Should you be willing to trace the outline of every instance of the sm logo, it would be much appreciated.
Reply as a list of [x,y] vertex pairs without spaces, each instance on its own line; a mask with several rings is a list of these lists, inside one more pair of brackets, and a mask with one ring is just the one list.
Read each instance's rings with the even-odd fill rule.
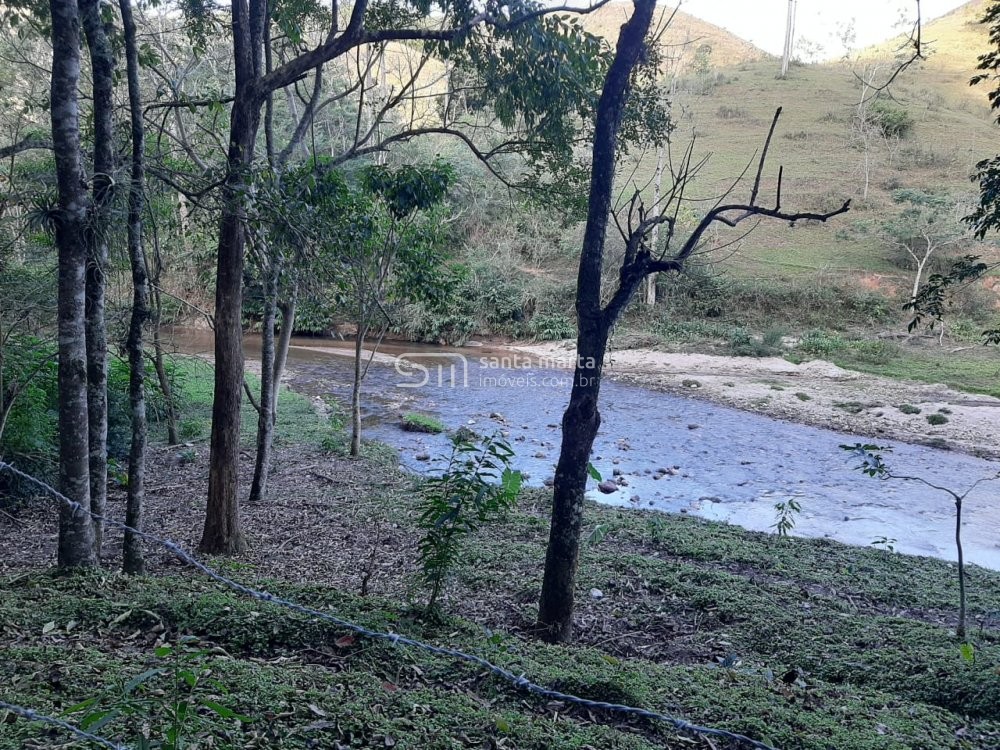
[[464,355],[453,353],[437,353],[413,352],[398,355],[394,363],[395,371],[404,379],[395,384],[402,388],[418,388],[428,386],[454,388],[468,388],[468,361]]

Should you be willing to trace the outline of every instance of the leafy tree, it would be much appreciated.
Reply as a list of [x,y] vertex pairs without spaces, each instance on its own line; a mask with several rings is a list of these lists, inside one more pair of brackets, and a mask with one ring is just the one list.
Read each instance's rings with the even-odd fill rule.
[[[338,158],[340,162],[385,150],[389,145],[430,133],[459,138],[485,163],[511,152],[526,154],[529,164],[553,163],[560,175],[578,174],[572,153],[579,136],[574,126],[593,103],[593,83],[600,69],[601,43],[551,10],[524,3],[488,3],[481,7],[464,0],[408,6],[355,3],[345,20],[337,3],[318,42],[268,70],[270,31],[274,22],[293,40],[309,14],[319,12],[318,4],[287,15],[279,15],[263,0],[246,0],[232,4],[231,24],[235,83],[229,114],[229,144],[223,178],[215,280],[215,394],[213,408],[207,514],[200,549],[212,553],[238,552],[246,547],[239,521],[238,482],[240,408],[243,382],[242,321],[242,287],[247,234],[242,217],[251,198],[250,182],[262,108],[274,93],[283,90],[326,63],[372,50],[382,54],[390,43],[421,44],[426,52],[476,70],[491,98],[500,123],[521,125],[518,135],[496,146],[480,147],[470,135],[448,123],[425,125],[410,122],[386,134],[386,116],[402,103],[410,103],[416,83],[408,83],[369,111],[367,122],[360,109],[354,136]],[[354,82],[363,94],[371,93],[366,71]],[[211,18],[201,15],[198,23],[208,23]]]
[[[904,308],[914,313],[909,325],[911,331],[929,320],[931,326],[943,320],[944,312],[955,290],[983,277],[993,266],[982,261],[981,256],[966,254],[954,262],[949,270],[931,275]],[[1000,155],[978,161],[973,179],[979,185],[979,203],[965,219],[977,239],[983,239],[989,234],[1000,229]],[[988,26],[991,49],[978,57],[977,68],[979,72],[971,78],[970,85],[989,84],[988,98],[993,111],[1000,113],[1000,1],[991,0],[979,22]],[[983,331],[984,343],[1000,343],[1000,327]],[[999,113],[995,122],[1000,123]]]
[[900,208],[899,212],[882,222],[881,232],[886,242],[901,252],[914,272],[910,298],[915,300],[924,281],[925,273],[935,265],[942,265],[942,254],[971,237],[971,232],[962,220],[965,210],[961,203],[949,195],[910,189],[894,190],[893,200]]
[[[443,258],[431,224],[420,221],[421,215],[443,200],[454,178],[454,168],[440,160],[426,166],[405,165],[396,169],[372,165],[364,170],[362,180],[364,189],[383,203],[387,213],[386,220],[373,228],[377,231],[362,240],[348,245],[342,257],[344,271],[341,281],[349,297],[348,303],[356,329],[351,407],[351,432],[350,455],[359,456],[361,445],[361,384],[367,372],[367,365],[363,365],[365,340],[376,326],[379,332],[372,356],[392,322],[392,302],[408,299],[414,300],[439,296],[442,277],[439,269]],[[378,215],[373,205],[370,215]]]

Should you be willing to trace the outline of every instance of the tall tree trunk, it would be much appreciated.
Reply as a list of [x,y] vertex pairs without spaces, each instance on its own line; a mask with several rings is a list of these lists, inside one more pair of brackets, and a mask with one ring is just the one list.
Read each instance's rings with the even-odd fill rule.
[[280,276],[280,265],[276,248],[270,260],[270,267],[266,269],[262,330],[261,359],[261,381],[255,466],[248,502],[255,503],[265,500],[271,457],[275,419],[274,401],[276,393],[273,381],[275,373],[276,354],[275,343],[275,326],[277,299]]
[[152,240],[153,254],[152,263],[147,265],[150,293],[153,354],[153,362],[160,391],[163,396],[169,445],[176,445],[180,443],[177,420],[177,411],[171,382],[166,367],[161,331],[163,316],[162,300],[159,288],[163,265],[159,245],[158,235],[153,224]]
[[229,554],[245,551],[246,544],[240,523],[238,487],[240,420],[244,363],[241,322],[245,241],[244,211],[249,173],[252,163],[262,104],[254,85],[261,74],[264,11],[261,0],[234,0],[232,8],[235,72],[235,95],[231,112],[228,172],[223,192],[223,211],[220,223],[216,273],[215,382],[210,449],[209,483],[205,525],[200,545],[202,553]]
[[[654,198],[653,203],[654,211],[658,211],[661,198],[661,192],[665,146],[659,146],[657,152],[657,163],[654,178]],[[651,307],[655,306],[657,298],[656,288],[657,274],[653,273],[646,278],[645,299],[646,305]],[[653,253],[656,257],[659,239],[659,223],[653,227],[651,234],[651,248]]]
[[779,78],[783,79],[787,76],[787,72],[790,64],[793,49],[796,6],[796,0],[789,0],[788,10],[786,22],[786,29],[781,68]]
[[655,0],[634,0],[634,10],[630,19],[622,26],[614,59],[609,69],[597,108],[588,214],[579,268],[576,306],[578,319],[577,359],[571,398],[562,420],[563,438],[554,483],[552,516],[538,616],[539,625],[553,641],[568,641],[572,636],[575,579],[578,564],[580,534],[590,452],[600,424],[598,401],[603,360],[613,319],[607,320],[601,306],[601,277],[603,254],[613,190],[617,140],[628,94],[630,75],[643,54],[647,35],[655,6]]
[[578,565],[582,517],[591,451],[601,422],[598,404],[602,368],[608,333],[600,320],[581,318],[578,336],[578,358],[570,401],[562,419],[562,444],[554,479],[553,506],[539,610],[539,625],[545,629],[547,638],[556,642],[566,642],[572,638],[575,581]]
[[[107,342],[105,320],[105,271],[108,257],[109,211],[114,182],[115,156],[113,115],[114,57],[98,0],[79,0],[79,10],[90,55],[93,90],[94,164],[92,180],[93,200],[86,233],[89,256],[86,279],[86,334],[88,390],[89,450],[91,506],[94,512],[103,515],[107,496],[107,433],[108,429],[107,368]],[[95,550],[99,561],[103,539],[103,521],[94,519]]]
[[58,190],[58,210],[55,220],[55,239],[58,255],[58,319],[59,357],[58,380],[59,402],[59,479],[61,492],[80,506],[75,510],[65,506],[60,507],[58,565],[63,568],[90,566],[96,564],[93,526],[90,514],[89,452],[85,304],[87,249],[84,235],[89,203],[81,163],[78,94],[80,71],[80,20],[76,0],[51,0],[52,65],[51,80],[51,124]]
[[277,413],[278,399],[281,381],[283,376],[294,328],[297,304],[298,286],[297,280],[293,280],[291,289],[287,299],[278,303],[278,307],[281,314],[281,327],[277,345],[272,382],[274,391],[272,400],[275,413]]
[[[131,169],[128,202],[128,247],[133,287],[133,301],[126,345],[130,369],[129,398],[132,428],[128,468],[128,483],[125,520],[127,526],[141,531],[143,523],[147,421],[144,380],[143,327],[150,316],[149,301],[150,297],[143,240],[142,212],[144,207],[144,137],[136,28],[131,7],[131,0],[118,0],[123,23],[131,129]],[[140,536],[131,531],[126,531],[123,544],[123,571],[132,574],[142,574],[145,568]]]
[[361,408],[361,385],[363,377],[362,359],[364,342],[367,331],[367,326],[364,322],[359,320],[357,328],[355,344],[353,380],[351,398],[351,433],[350,456],[355,457],[360,455],[362,435]]

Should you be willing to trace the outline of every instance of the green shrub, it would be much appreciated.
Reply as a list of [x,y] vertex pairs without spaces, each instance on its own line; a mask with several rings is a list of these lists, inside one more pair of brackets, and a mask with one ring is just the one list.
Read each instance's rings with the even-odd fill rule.
[[949,421],[948,417],[942,414],[938,413],[926,415],[926,420],[930,425],[935,426],[942,425],[948,423]]
[[658,280],[657,313],[670,320],[717,320],[740,328],[766,330],[770,328],[824,326],[834,319],[844,325],[867,325],[885,320],[897,310],[893,300],[881,293],[865,289],[857,285],[832,283],[824,280],[800,280],[727,277],[715,272],[710,267],[693,268],[681,275],[672,277],[661,274]]
[[781,352],[780,344],[783,332],[779,330],[775,333],[776,329],[772,329],[759,338],[751,334],[744,329],[736,328],[730,333],[728,344],[729,352],[734,356],[761,357],[773,356]]
[[180,420],[178,424],[178,436],[181,440],[188,441],[198,439],[207,436],[211,428],[211,424],[210,420],[197,417],[187,417]]
[[[54,344],[32,336],[11,336],[3,346],[2,395],[4,403],[16,393],[3,433],[0,437],[0,458],[17,464],[23,470],[42,478],[53,479],[57,460],[57,431],[58,409],[57,368]],[[0,477],[0,496],[18,497],[30,488],[20,486],[19,482],[4,475]]]
[[559,340],[575,337],[577,332],[574,322],[566,316],[554,313],[539,314],[531,319],[529,326],[534,338],[542,340]]
[[829,358],[836,353],[844,350],[847,346],[847,342],[838,334],[822,330],[812,330],[803,335],[798,346],[801,351],[814,356],[825,358]]
[[867,112],[867,119],[869,123],[877,127],[888,136],[901,138],[906,137],[911,131],[915,122],[906,109],[894,103],[882,99],[878,99],[870,103]]
[[905,414],[912,415],[921,413],[921,409],[919,407],[909,404],[902,404],[898,406],[899,411]]
[[457,436],[452,441],[452,451],[442,475],[426,480],[421,490],[419,527],[424,531],[418,546],[423,580],[431,589],[427,606],[427,611],[433,611],[443,585],[458,561],[462,539],[488,520],[513,507],[520,490],[522,475],[510,467],[514,452],[508,443],[496,436],[483,438],[478,446]]

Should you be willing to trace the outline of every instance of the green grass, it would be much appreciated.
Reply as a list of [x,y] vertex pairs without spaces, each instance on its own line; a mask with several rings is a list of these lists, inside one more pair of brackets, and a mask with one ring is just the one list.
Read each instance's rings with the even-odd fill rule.
[[[599,581],[611,596],[619,595],[608,579],[637,580],[659,602],[648,606],[703,614],[694,638],[710,653],[733,656],[731,668],[708,656],[700,663],[676,664],[621,658],[589,646],[554,647],[452,616],[439,626],[423,622],[401,603],[353,596],[324,587],[249,579],[253,584],[363,624],[478,653],[517,673],[594,699],[665,708],[691,720],[727,727],[765,739],[779,747],[828,748],[967,747],[954,734],[958,726],[995,733],[1000,687],[991,666],[1000,656],[1000,645],[992,635],[979,637],[976,664],[964,663],[946,628],[896,617],[856,613],[845,599],[747,576],[746,566],[767,566],[777,576],[792,569],[803,584],[819,581],[869,603],[912,607],[950,605],[950,566],[829,543],[775,539],[681,518],[623,514],[588,508],[588,521],[612,521],[616,543],[655,541],[670,561],[615,551],[607,542],[585,554],[583,587]],[[201,715],[197,730],[214,735],[219,747],[243,747],[260,730],[281,738],[281,747],[304,748],[313,736],[369,748],[390,738],[401,748],[455,748],[503,739],[514,748],[577,747],[639,748],[686,747],[669,729],[643,722],[636,733],[614,722],[591,721],[569,709],[556,721],[544,705],[462,663],[360,639],[345,639],[343,630],[223,591],[209,582],[176,576],[137,579],[105,574],[73,577],[29,576],[1,581],[0,620],[18,643],[7,648],[0,669],[7,699],[56,713],[90,697],[113,709],[127,681],[150,668],[170,669],[170,662],[153,655],[153,644],[175,632],[194,635],[208,653],[198,662],[223,687],[213,692],[228,708],[255,720],[243,726]],[[509,572],[524,556],[538,556],[538,546],[510,539],[537,530],[537,519],[519,515],[502,532],[503,540],[481,539],[461,570],[464,586],[483,581],[495,587],[497,566]],[[973,569],[976,608],[999,606],[996,576]],[[41,729],[18,723],[0,725],[0,749],[17,748]],[[109,723],[101,733],[133,738],[141,723],[126,717]],[[144,726],[163,725],[162,703],[155,702]],[[802,671],[803,685],[783,683],[780,676],[792,668]],[[106,647],[123,639],[133,643],[128,649]],[[149,690],[170,687],[162,679]]]
[[401,425],[404,430],[414,432],[420,432],[434,434],[438,434],[445,431],[445,425],[439,420],[433,417],[426,415],[412,412],[404,415],[401,421]]
[[[1000,740],[1000,632],[1000,574],[970,566],[968,603],[974,659],[965,659],[953,632],[958,587],[953,563],[826,541],[783,538],[681,516],[585,505],[583,537],[601,539],[582,547],[578,586],[578,643],[570,646],[548,646],[531,635],[548,531],[548,491],[525,490],[518,511],[474,533],[445,591],[442,619],[426,620],[419,599],[362,597],[318,583],[260,578],[252,561],[216,559],[212,564],[238,580],[383,632],[392,632],[478,654],[520,675],[585,698],[631,704],[751,735],[783,748],[866,750],[994,747]],[[38,572],[0,579],[0,679],[5,700],[75,720],[116,710],[99,733],[134,743],[140,735],[162,740],[172,702],[190,696],[189,740],[229,750],[253,746],[451,748],[480,747],[650,750],[691,748],[690,739],[655,721],[629,722],[532,697],[466,663],[352,636],[337,626],[241,596],[208,580],[171,571],[138,579],[101,571],[67,576]],[[412,486],[396,484],[391,491],[375,485],[364,502],[380,506],[401,540],[417,538],[419,510]],[[307,399],[287,395],[288,440],[309,445],[332,428],[318,420]],[[62,742],[59,732],[11,718],[0,720],[0,750]],[[188,414],[203,407],[210,371],[190,362],[186,381]],[[382,572],[398,582],[391,590],[416,592],[416,566]],[[156,653],[156,647],[183,638],[192,655],[185,663]],[[327,549],[332,567],[359,556],[348,538]],[[218,716],[203,700],[249,718],[249,723]],[[195,693],[184,687],[183,668],[200,678]],[[141,686],[125,695],[129,682],[152,671]],[[588,596],[593,587],[605,593],[600,601]],[[93,699],[87,710],[69,710]]]
[[[172,368],[181,411],[179,425],[182,439],[190,441],[207,439],[210,434],[214,385],[212,364],[197,357],[179,356],[174,358]],[[275,427],[275,446],[292,442],[318,445],[338,431],[339,419],[336,412],[327,420],[317,419],[316,409],[308,398],[283,386],[278,395],[278,412],[280,416]],[[244,396],[241,412],[241,442],[249,446],[255,440],[258,416],[256,411]],[[252,373],[244,376],[255,397],[259,397],[260,379]]]
[[947,347],[933,346],[919,349],[901,348],[897,355],[885,361],[873,362],[852,356],[850,352],[835,352],[828,359],[841,366],[887,377],[929,383],[940,383],[956,389],[1000,397],[1000,352],[995,348],[978,347],[955,353],[949,351]]

